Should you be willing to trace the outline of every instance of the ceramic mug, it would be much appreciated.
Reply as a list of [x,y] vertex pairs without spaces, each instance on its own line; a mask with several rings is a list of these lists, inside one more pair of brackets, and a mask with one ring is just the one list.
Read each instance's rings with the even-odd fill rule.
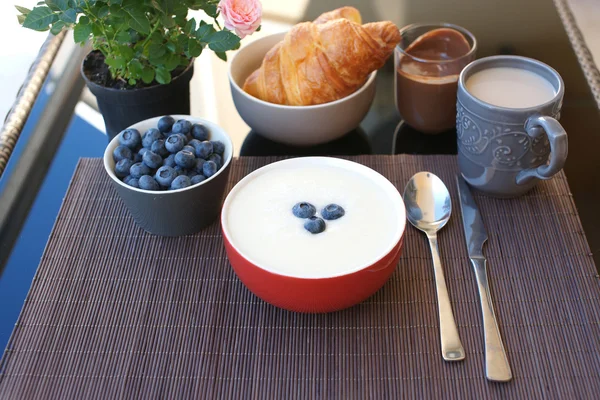
[[[549,179],[563,168],[568,152],[567,134],[558,121],[564,93],[564,84],[559,74],[551,67],[537,60],[518,56],[493,56],[476,60],[465,67],[459,77],[456,124],[458,145],[458,161],[461,174],[472,187],[488,195],[499,197],[512,197],[521,195],[534,187],[539,180]],[[551,100],[535,106],[526,108],[511,108],[496,106],[478,99],[467,90],[466,82],[475,72],[494,67],[506,67],[522,69],[535,73],[545,79],[553,86],[555,94]]]

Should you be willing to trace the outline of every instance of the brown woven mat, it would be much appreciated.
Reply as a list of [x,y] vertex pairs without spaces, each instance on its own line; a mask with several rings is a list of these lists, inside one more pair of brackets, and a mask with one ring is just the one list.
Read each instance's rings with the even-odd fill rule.
[[[487,252],[497,314],[515,379],[509,384],[489,384],[484,377],[483,335],[474,275],[468,262],[454,182],[455,158],[450,156],[400,156],[364,156],[351,158],[384,173],[400,190],[415,171],[428,170],[440,176],[448,185],[454,201],[454,216],[439,235],[442,260],[459,330],[467,354],[465,362],[446,364],[440,354],[432,265],[425,236],[408,227],[402,259],[390,282],[373,297],[352,309],[325,315],[301,315],[280,310],[258,300],[237,280],[226,259],[218,222],[198,235],[176,238],[152,237],[136,227],[103,171],[101,159],[80,161],[15,330],[0,365],[0,398],[195,398],[272,399],[307,398],[335,399],[462,398],[597,398],[600,388],[600,283],[563,173],[545,182],[527,196],[514,200],[498,200],[476,196],[490,235]],[[233,162],[230,187],[247,173],[276,159],[272,158],[244,158]]]

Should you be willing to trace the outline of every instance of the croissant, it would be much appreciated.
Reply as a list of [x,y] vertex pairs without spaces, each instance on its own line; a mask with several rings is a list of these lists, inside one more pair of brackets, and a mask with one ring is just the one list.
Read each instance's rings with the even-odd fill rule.
[[312,105],[325,103],[342,98],[352,93],[362,86],[371,72],[382,67],[400,40],[399,29],[391,22],[387,21],[360,25],[361,20],[360,13],[353,7],[345,7],[323,14],[313,22],[305,22],[296,25],[287,33],[283,41],[274,46],[265,56],[261,66],[248,77],[243,88],[248,94],[268,102],[285,105]]

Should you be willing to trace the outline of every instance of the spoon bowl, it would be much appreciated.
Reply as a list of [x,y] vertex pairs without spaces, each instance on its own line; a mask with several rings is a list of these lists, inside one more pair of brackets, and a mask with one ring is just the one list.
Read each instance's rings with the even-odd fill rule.
[[440,178],[433,174],[428,172],[421,172],[414,175],[408,183],[405,189],[403,197],[407,211],[407,218],[412,225],[424,232],[435,232],[442,228],[449,221],[451,214],[451,198],[448,190]]
[[439,318],[441,347],[443,359],[447,361],[456,361],[464,359],[465,355],[464,349],[460,340],[457,327],[453,315],[440,258],[437,236],[437,231],[447,224],[451,215],[451,198],[448,190],[440,178],[429,172],[419,172],[412,177],[405,188],[403,198],[407,212],[407,218],[412,225],[427,234],[431,250],[434,269]]

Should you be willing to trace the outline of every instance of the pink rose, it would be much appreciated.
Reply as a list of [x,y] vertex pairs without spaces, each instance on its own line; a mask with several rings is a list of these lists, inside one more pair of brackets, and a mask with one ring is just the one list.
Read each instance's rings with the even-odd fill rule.
[[224,20],[225,27],[230,30],[235,32],[240,38],[242,38],[255,32],[261,24],[262,6],[259,0],[220,0],[218,7]]

